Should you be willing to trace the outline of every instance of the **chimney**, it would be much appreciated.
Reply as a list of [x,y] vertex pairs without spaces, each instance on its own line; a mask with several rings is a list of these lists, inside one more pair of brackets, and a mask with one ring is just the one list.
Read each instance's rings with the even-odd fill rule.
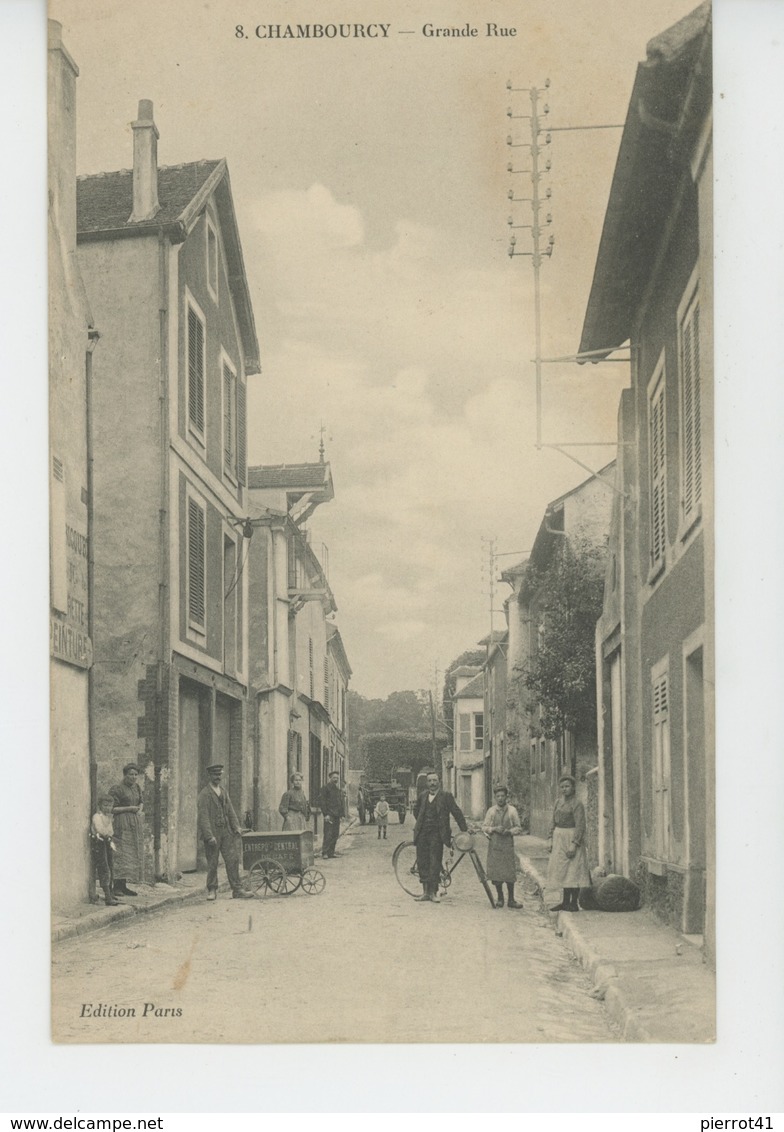
[[159,133],[153,119],[153,104],[151,100],[144,99],[139,101],[138,112],[138,119],[131,124],[134,132],[133,177],[133,210],[128,223],[134,223],[152,219],[160,209],[158,194],[157,142]]

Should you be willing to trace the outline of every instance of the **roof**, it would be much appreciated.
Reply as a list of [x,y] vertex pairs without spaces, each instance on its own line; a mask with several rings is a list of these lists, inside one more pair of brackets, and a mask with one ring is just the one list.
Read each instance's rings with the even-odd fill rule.
[[451,677],[458,678],[464,676],[468,676],[472,677],[481,671],[481,666],[475,665],[462,665],[451,672]]
[[183,242],[199,218],[208,199],[213,195],[221,227],[229,283],[242,341],[244,367],[247,374],[260,373],[259,348],[227,166],[224,159],[200,161],[158,168],[158,190],[159,210],[151,220],[129,222],[133,207],[132,169],[88,175],[77,178],[77,243],[154,235],[162,231],[175,243]]
[[484,694],[484,673],[481,671],[462,688],[454,694],[453,699],[474,697],[472,698],[481,698]]
[[161,206],[153,221],[128,222],[133,209],[133,172],[129,169],[78,177],[77,182],[77,231],[82,238],[91,234],[124,231],[131,233],[136,230],[163,227],[176,224],[210,176],[222,162],[217,159],[199,161],[173,166],[161,166],[158,170],[158,198]]
[[697,9],[648,43],[646,60],[638,66],[616,164],[578,352],[614,350],[630,337],[632,319],[639,308],[663,229],[671,215],[684,175],[690,176],[687,163],[703,123],[711,107],[712,79],[711,59],[712,37],[710,0],[706,0]]
[[327,645],[336,651],[346,672],[347,677],[352,676],[352,670],[345,649],[342,638],[337,625],[328,622],[326,626],[327,632]]
[[501,643],[508,638],[508,629],[502,630],[495,630],[480,640],[478,645],[486,646]]

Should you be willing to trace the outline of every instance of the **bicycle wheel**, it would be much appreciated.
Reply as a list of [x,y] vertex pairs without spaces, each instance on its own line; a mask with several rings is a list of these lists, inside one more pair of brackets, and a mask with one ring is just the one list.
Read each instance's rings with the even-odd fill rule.
[[392,862],[397,881],[410,896],[419,896],[422,892],[422,887],[417,867],[416,848],[414,842],[401,842],[396,848],[393,854]]

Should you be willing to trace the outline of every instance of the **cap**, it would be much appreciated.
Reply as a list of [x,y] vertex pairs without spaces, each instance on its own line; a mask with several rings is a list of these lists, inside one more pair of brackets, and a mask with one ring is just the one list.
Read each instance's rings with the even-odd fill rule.
[[224,767],[224,764],[213,764],[206,767],[207,772],[216,771],[222,771]]

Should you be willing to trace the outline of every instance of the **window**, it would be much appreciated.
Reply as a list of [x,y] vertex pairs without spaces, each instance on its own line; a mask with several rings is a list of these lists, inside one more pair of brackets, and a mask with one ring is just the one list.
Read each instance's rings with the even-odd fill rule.
[[474,716],[474,750],[482,750],[484,745],[484,718],[482,713],[476,713]]
[[65,478],[63,462],[57,455],[52,454],[52,472],[50,484],[50,507],[51,511],[50,530],[50,551],[51,607],[65,614],[68,607],[68,564]]
[[289,591],[296,591],[298,587],[297,550],[295,539],[293,536],[289,536],[287,544],[288,549],[287,562],[288,566],[287,571],[287,586]]
[[654,836],[654,852],[660,860],[669,860],[670,818],[670,749],[668,672],[665,670],[654,676],[652,698],[653,726],[653,752],[652,769]]
[[469,713],[459,713],[459,751],[471,751],[471,717]]
[[664,564],[666,541],[666,458],[665,431],[665,387],[663,367],[657,371],[649,398],[649,433],[650,515],[650,547],[651,569],[655,571]]
[[197,435],[204,442],[205,419],[205,321],[189,302],[187,318],[187,357],[188,379],[188,419],[189,429]]
[[203,507],[194,497],[189,497],[187,503],[187,606],[189,627],[203,634],[205,630],[206,601],[206,515]]
[[247,397],[245,384],[239,380],[237,384],[236,427],[236,449],[237,453],[236,470],[237,479],[241,485],[245,485],[247,481],[247,418],[246,403]]
[[330,703],[330,678],[329,661],[326,656],[324,659],[324,707],[329,711]]
[[315,699],[315,685],[314,662],[314,650],[312,637],[309,637],[309,695],[311,700]]
[[234,479],[237,475],[237,379],[235,374],[224,360],[223,367],[223,461],[224,471]]
[[695,292],[679,324],[679,357],[681,396],[681,467],[682,515],[684,526],[689,526],[698,517],[701,498],[701,425],[699,327],[699,300]]
[[207,263],[207,274],[208,286],[213,298],[218,301],[218,243],[216,230],[209,216],[207,216],[206,223]]

